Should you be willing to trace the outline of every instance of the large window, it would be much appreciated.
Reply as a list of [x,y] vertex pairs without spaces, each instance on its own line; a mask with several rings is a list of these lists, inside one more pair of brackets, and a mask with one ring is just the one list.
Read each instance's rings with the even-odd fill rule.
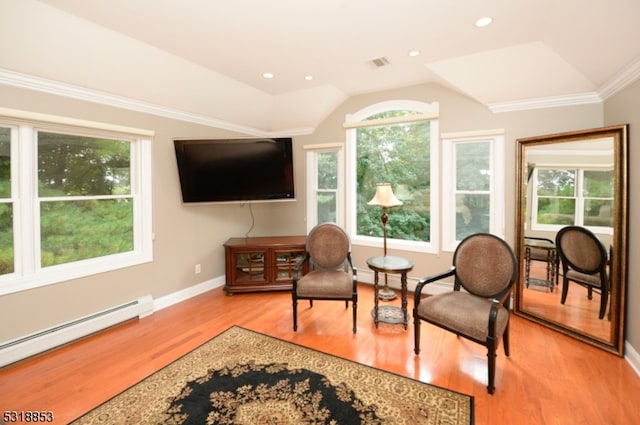
[[504,237],[504,164],[504,136],[497,130],[494,134],[462,135],[444,135],[443,143],[443,245],[446,250],[455,250],[457,243],[469,235],[480,232],[490,233]]
[[555,229],[567,225],[580,225],[600,229],[613,228],[613,171],[609,169],[569,168],[553,167],[540,167],[535,169],[533,173],[534,191],[532,216],[534,229]]
[[437,230],[439,226],[437,208],[432,208],[437,189],[437,141],[438,137],[437,104],[426,104],[419,102],[399,101],[378,104],[361,111],[348,119],[347,126],[348,163],[350,167],[349,202],[349,227],[355,243],[377,245],[383,234],[380,208],[367,205],[374,195],[377,183],[391,183],[395,196],[402,201],[404,205],[388,209],[388,245],[393,248],[426,251],[437,248]]
[[317,224],[325,222],[334,222],[344,227],[343,200],[344,181],[343,176],[343,144],[330,144],[305,147],[307,151],[306,157],[307,173],[307,232]]
[[10,119],[0,119],[0,294],[7,293],[140,263],[151,259],[150,167],[150,132],[129,132],[124,129],[87,122],[87,127],[68,124],[64,118],[48,117],[46,121],[35,124]]

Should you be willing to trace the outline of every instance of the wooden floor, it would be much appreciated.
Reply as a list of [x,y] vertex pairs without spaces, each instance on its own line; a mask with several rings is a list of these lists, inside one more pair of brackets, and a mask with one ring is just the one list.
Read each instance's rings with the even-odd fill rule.
[[[570,280],[568,294],[565,304],[560,304],[563,280],[561,275],[557,282],[552,291],[547,287],[532,284],[528,287],[523,287],[523,294],[522,308],[530,313],[553,322],[562,323],[576,331],[583,332],[603,341],[613,341],[616,332],[611,325],[611,321],[606,318],[599,320],[600,294],[594,291],[593,298],[589,300],[586,288]],[[540,281],[546,281],[546,267],[540,262],[533,262],[531,269],[531,277]]]
[[370,315],[373,302],[372,288],[366,285],[359,288],[358,333],[354,336],[351,332],[350,313],[341,302],[316,302],[311,310],[306,303],[301,304],[299,330],[292,333],[290,294],[284,293],[225,295],[220,288],[163,310],[141,320],[134,320],[40,356],[0,369],[0,411],[49,410],[55,413],[55,423],[64,424],[80,416],[233,325],[237,325],[429,383],[472,395],[475,399],[476,424],[514,424],[541,425],[594,424],[629,425],[637,423],[640,410],[640,379],[623,359],[512,315],[511,338],[511,356],[506,359],[501,347],[497,360],[496,393],[489,396],[486,390],[486,353],[483,347],[426,324],[422,328],[422,351],[420,356],[414,356],[412,324],[406,332],[401,325],[382,324],[376,330]]

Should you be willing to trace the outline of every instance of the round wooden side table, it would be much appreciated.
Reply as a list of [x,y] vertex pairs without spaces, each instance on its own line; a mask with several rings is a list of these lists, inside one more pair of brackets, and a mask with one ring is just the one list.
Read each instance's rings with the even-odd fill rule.
[[[410,260],[403,257],[386,255],[388,256],[381,256],[371,257],[367,259],[367,264],[370,269],[374,271],[374,308],[371,312],[377,329],[379,322],[395,324],[402,323],[406,331],[408,324],[407,297],[408,290],[407,287],[407,273],[413,269],[414,263]],[[400,274],[401,280],[401,307],[393,306],[379,306],[379,273]],[[384,286],[388,289],[387,285]]]

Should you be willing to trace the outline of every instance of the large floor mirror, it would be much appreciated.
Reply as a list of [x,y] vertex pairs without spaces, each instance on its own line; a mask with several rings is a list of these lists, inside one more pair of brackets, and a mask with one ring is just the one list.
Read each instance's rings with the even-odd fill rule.
[[[627,125],[601,128],[521,139],[517,140],[517,177],[516,251],[521,263],[520,278],[515,290],[515,313],[622,356],[624,348],[625,300],[627,277],[627,195],[628,191],[627,170]],[[574,262],[598,263],[606,274],[596,273],[584,273],[587,269],[575,270]],[[572,231],[564,231],[557,241],[558,232],[572,225]]]

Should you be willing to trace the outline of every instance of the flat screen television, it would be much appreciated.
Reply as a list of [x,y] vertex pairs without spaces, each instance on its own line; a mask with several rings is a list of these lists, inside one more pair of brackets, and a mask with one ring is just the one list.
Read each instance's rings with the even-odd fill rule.
[[292,138],[252,138],[250,139],[199,139],[191,140],[175,139],[174,143],[183,202],[191,203],[272,201],[295,200],[294,188]]

